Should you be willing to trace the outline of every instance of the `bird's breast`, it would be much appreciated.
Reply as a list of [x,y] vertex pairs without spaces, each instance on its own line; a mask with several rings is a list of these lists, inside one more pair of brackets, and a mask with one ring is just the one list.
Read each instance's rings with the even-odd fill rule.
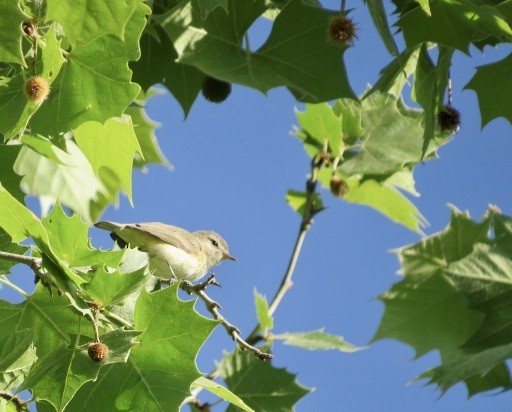
[[156,242],[147,246],[143,249],[150,256],[150,269],[154,271],[154,276],[170,278],[176,277],[181,280],[193,281],[203,276],[207,270],[206,263],[206,258],[204,252],[198,251],[194,254],[190,254],[183,250],[166,243]]

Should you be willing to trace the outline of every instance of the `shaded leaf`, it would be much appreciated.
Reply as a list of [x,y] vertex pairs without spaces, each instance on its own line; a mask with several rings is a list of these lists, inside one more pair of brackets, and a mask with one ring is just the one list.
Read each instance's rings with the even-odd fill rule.
[[251,52],[242,48],[242,40],[249,27],[265,10],[264,0],[243,1],[239,0],[228,0],[228,14],[221,8],[215,8],[204,21],[195,17],[190,2],[186,2],[158,19],[174,43],[180,62],[192,65],[209,75],[226,82],[242,84],[264,92],[279,86],[288,86],[300,101],[309,102],[327,101],[334,98],[345,97],[356,98],[348,83],[345,69],[339,58],[347,47],[338,47],[329,43],[326,33],[330,19],[335,15],[321,8],[308,6],[301,1],[290,1],[283,9],[275,21],[270,36],[258,51]]
[[396,24],[402,29],[408,49],[409,48],[422,43],[433,42],[468,53],[470,43],[490,36],[499,38],[503,41],[511,41],[512,31],[498,9],[489,5],[483,6],[470,0],[437,0],[430,3],[431,16],[427,15],[422,8],[415,8],[402,15]]
[[[220,375],[230,390],[236,393],[245,403],[258,412],[293,411],[296,403],[311,390],[297,383],[294,375],[289,373],[283,368],[276,368],[272,366],[270,361],[262,362],[253,354],[236,349],[234,352],[224,355],[223,359],[218,366]],[[238,409],[231,404],[227,411],[231,412]]]
[[[0,251],[5,252],[21,255],[24,255],[28,248],[27,246],[22,246],[18,244],[12,242],[11,236],[0,227]],[[8,274],[11,267],[17,264],[16,262],[1,259],[0,262],[0,274]]]
[[10,331],[6,339],[0,347],[0,390],[4,391],[14,389],[22,383],[34,362],[37,360],[36,349],[33,344],[33,334],[28,330],[19,332]]
[[500,61],[486,65],[477,67],[477,71],[473,77],[464,88],[473,90],[477,93],[480,109],[482,129],[492,120],[502,116],[512,123],[512,109],[509,103],[509,98],[512,93],[512,85],[510,81],[512,73],[512,54],[509,54],[507,57]]
[[11,62],[25,66],[25,63],[22,50],[22,41],[23,33],[21,29],[22,22],[28,18],[22,11],[18,1],[6,0],[0,0],[0,7],[2,11],[0,17],[0,27],[2,28],[0,31],[0,61],[5,62]]
[[6,145],[0,144],[0,183],[17,201],[23,202],[25,196],[20,187],[22,177],[15,173],[13,169],[16,160],[21,149],[21,145]]
[[393,55],[398,55],[399,51],[388,24],[387,14],[382,0],[368,0],[365,2],[367,6],[374,24],[389,53]]

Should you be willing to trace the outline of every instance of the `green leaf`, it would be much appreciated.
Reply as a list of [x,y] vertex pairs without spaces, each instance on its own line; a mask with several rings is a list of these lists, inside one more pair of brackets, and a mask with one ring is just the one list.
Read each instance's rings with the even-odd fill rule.
[[[292,412],[296,403],[311,390],[297,383],[295,376],[282,369],[273,367],[270,362],[262,362],[253,354],[236,349],[234,352],[224,355],[223,359],[218,366],[220,375],[230,390],[235,392],[245,403],[258,412],[273,412],[277,411]],[[227,411],[232,412],[238,410],[231,404]]]
[[[68,406],[69,410],[121,410],[125,409],[142,410],[178,410],[184,398],[190,394],[190,386],[200,375],[195,364],[197,352],[218,323],[201,316],[193,310],[194,301],[180,301],[177,296],[177,284],[161,291],[150,293],[143,290],[137,302],[135,312],[135,329],[145,331],[140,339],[140,344],[132,350],[129,360],[126,364],[107,365],[101,371],[97,381],[88,383],[82,387]],[[104,382],[109,382],[109,390],[105,391]]]
[[[69,334],[77,334],[79,330],[79,322],[83,317],[69,308],[69,300],[65,297],[56,295],[52,298],[45,288],[39,283],[34,293],[21,303],[15,304],[0,299],[0,326],[2,330],[26,333],[27,329],[33,332],[33,342],[37,350],[38,357],[43,357],[61,345],[71,343]],[[0,347],[4,347],[9,336],[3,333],[0,337]],[[89,335],[92,340],[92,326]]]
[[404,86],[408,81],[409,78],[416,68],[419,51],[418,47],[412,47],[414,48],[407,49],[395,57],[385,68],[381,70],[379,78],[374,86],[366,92],[364,98],[365,98],[377,91],[391,94],[396,98],[400,97]]
[[510,80],[512,73],[512,53],[505,58],[497,62],[477,67],[477,71],[473,77],[464,88],[474,90],[477,94],[480,108],[482,128],[492,120],[502,116],[512,123],[512,109],[509,103],[509,98],[512,92],[512,86]]
[[377,30],[387,49],[390,54],[394,55],[398,55],[399,51],[388,24],[387,14],[382,0],[367,0],[366,2],[370,15]]
[[344,352],[354,352],[363,349],[363,348],[355,346],[345,341],[342,337],[326,333],[321,329],[309,332],[287,333],[271,335],[271,339],[276,340],[281,340],[286,344],[309,350],[338,350]]
[[[12,242],[11,236],[0,227],[0,251],[5,252],[21,255],[24,255],[28,248],[27,246],[22,246]],[[12,262],[7,260],[0,260],[0,274],[8,274],[12,266],[16,265],[16,262]]]
[[88,354],[88,343],[80,346],[76,344],[70,348],[62,345],[39,360],[31,370],[21,389],[30,389],[37,398],[48,401],[59,411],[64,410],[77,391],[86,383],[96,379],[100,370],[104,365],[117,362],[126,362],[130,351],[135,344],[133,338],[140,335],[139,331],[116,330],[107,333],[102,337],[102,341],[109,349],[107,356],[103,361],[97,362],[91,359]]
[[[364,136],[359,149],[347,153],[346,159],[340,166],[340,171],[349,176],[358,174],[369,175],[389,175],[421,162],[424,130],[421,124],[422,112],[407,107],[401,99],[390,95],[378,94],[373,94],[362,100],[362,124]],[[428,156],[434,156],[437,148],[446,141],[438,140],[429,147]]]
[[[296,211],[299,215],[304,216],[305,209],[307,202],[307,195],[305,192],[291,191],[291,190],[287,192],[286,201],[294,211]],[[319,210],[323,209],[323,204],[319,193],[314,193],[313,195],[312,206],[315,210]]]
[[0,31],[0,62],[9,62],[18,64],[26,67],[23,55],[22,46],[22,41],[23,33],[21,29],[22,22],[28,18],[22,11],[18,1],[8,0],[0,0],[0,8],[2,12],[0,16],[0,27],[2,28]]
[[460,295],[456,289],[441,275],[434,274],[430,276],[414,277],[407,276],[400,282],[379,297],[385,303],[385,311],[382,319],[373,341],[381,339],[396,339],[411,345],[416,351],[416,356],[419,357],[432,350],[437,349],[448,352],[463,344],[482,322],[482,315],[469,308],[469,303],[465,297]]
[[415,8],[402,15],[396,24],[402,29],[408,49],[425,42],[433,42],[468,53],[470,43],[480,40],[495,37],[506,42],[511,40],[512,30],[498,10],[490,5],[483,6],[471,0],[436,0],[430,2],[431,16],[427,15],[422,8]]
[[347,202],[361,204],[369,206],[375,209],[383,214],[393,221],[403,225],[416,232],[421,233],[421,227],[427,224],[426,220],[421,213],[412,202],[391,185],[383,184],[371,179],[360,182],[356,179],[346,179],[348,190],[344,197]]
[[20,187],[22,177],[16,174],[13,169],[16,160],[21,149],[21,145],[6,145],[0,144],[0,183],[17,201],[23,202],[25,196]]
[[131,203],[132,201],[131,179],[134,154],[141,152],[131,119],[126,116],[119,118],[113,118],[108,120],[103,124],[96,122],[88,122],[81,124],[78,128],[73,130],[73,134],[76,142],[91,164],[97,176],[101,179],[104,169],[108,169],[115,175],[119,182],[119,188],[126,193]]
[[113,304],[120,303],[130,294],[140,289],[147,279],[144,272],[145,267],[135,272],[123,274],[118,272],[106,272],[103,268],[99,268],[95,272],[92,279],[84,288],[85,292],[93,299],[99,301],[102,305],[106,307]]
[[[508,344],[502,346],[494,347],[475,354],[469,354],[450,362],[444,363],[443,365],[428,371],[419,376],[417,379],[428,379],[430,384],[435,384],[440,388],[443,393],[462,380],[469,381],[473,378],[489,378],[498,373],[498,384],[490,385],[478,388],[474,387],[470,394],[495,389],[500,386],[505,390],[509,389],[512,382],[508,369],[503,370],[500,366],[502,366],[504,362],[512,357],[512,345]],[[479,382],[480,387],[484,382]]]
[[228,10],[228,0],[192,0],[192,5],[194,12],[198,12],[200,16],[203,20],[208,17],[209,13],[216,9],[217,7],[221,7],[227,14]]
[[[67,55],[67,59],[53,85],[53,89],[48,100],[33,117],[30,124],[33,131],[44,135],[50,135],[68,131],[87,121],[96,121],[102,123],[113,117],[120,116],[128,105],[134,100],[139,91],[139,86],[130,82],[131,72],[128,68],[128,61],[137,59],[141,56],[138,42],[145,23],[145,17],[149,9],[144,3],[134,0],[130,3],[136,5],[126,27],[124,41],[115,35],[109,34],[83,42],[79,42]],[[96,58],[101,53],[102,59]]]
[[90,202],[96,199],[99,194],[107,190],[96,177],[93,169],[85,156],[71,140],[66,140],[67,153],[57,149],[53,150],[60,160],[58,164],[26,147],[23,147],[14,166],[15,173],[23,176],[22,183],[24,188],[28,194],[38,196],[46,202],[42,210],[47,210],[50,205],[58,201],[76,211],[89,221],[93,220],[90,208]]
[[296,111],[296,116],[300,126],[307,134],[317,141],[319,146],[323,146],[324,141],[328,141],[330,151],[334,156],[339,155],[342,148],[342,140],[343,132],[341,116],[337,116],[327,102],[320,104],[306,104],[304,112]]
[[61,259],[67,262],[70,267],[88,267],[96,265],[107,265],[113,267],[118,267],[124,253],[124,250],[112,251],[104,251],[93,249],[90,244],[88,237],[89,226],[76,214],[70,217],[66,216],[60,204],[58,202],[48,216],[42,220],[43,225],[48,233],[50,243],[54,252]]
[[441,353],[442,365],[424,374],[419,378],[429,378],[444,391],[461,380],[467,385],[470,395],[500,387],[509,388],[512,384],[508,366],[504,361],[510,357],[510,344],[512,337],[511,299],[512,295],[512,251],[509,229],[512,225],[512,218],[497,214],[496,209],[490,208],[483,221],[478,223],[471,220],[468,214],[453,210],[450,223],[446,229],[415,244],[398,250],[405,278],[380,297],[385,302],[385,313],[374,339],[395,338],[412,345],[419,356],[435,348]]
[[334,46],[327,39],[326,33],[330,19],[335,15],[323,9],[306,5],[301,1],[290,1],[275,20],[270,36],[260,49],[254,53],[242,48],[242,40],[249,27],[265,10],[264,0],[228,0],[228,14],[221,8],[214,9],[204,21],[193,16],[191,2],[185,2],[161,17],[157,18],[173,41],[181,63],[192,65],[209,75],[227,82],[245,85],[264,92],[279,86],[288,86],[301,102],[319,102],[341,97],[356,98],[348,82],[345,69],[340,59],[346,48]]
[[199,387],[204,389],[212,393],[222,399],[228,402],[244,411],[250,412],[254,412],[254,410],[245,404],[244,401],[237,396],[229,390],[220,384],[209,379],[207,379],[201,376],[192,383],[192,387]]
[[27,330],[19,332],[10,331],[7,335],[7,339],[0,348],[0,390],[4,391],[14,389],[22,383],[31,367],[37,358],[36,353],[36,349],[33,344],[33,335]]
[[47,0],[47,8],[45,20],[54,21],[58,22],[62,27],[67,40],[74,46],[81,42],[86,42],[110,34],[123,38],[126,26],[129,20],[137,8],[138,2],[133,0],[128,2],[119,1],[85,0]]
[[133,105],[127,108],[125,113],[131,117],[136,137],[141,151],[141,155],[135,154],[134,165],[135,167],[142,168],[146,165],[151,164],[160,164],[170,169],[171,165],[162,152],[157,141],[154,130],[160,125],[149,118],[143,105],[139,105]]
[[[36,104],[30,101],[25,94],[24,87],[26,79],[24,73],[17,73],[6,82],[0,84],[0,131],[8,138],[12,138],[24,130],[32,116],[40,109],[45,107],[47,103]],[[60,48],[60,41],[57,41],[55,27],[56,26],[52,25],[42,39],[43,44],[40,51],[41,57],[41,72],[36,74],[47,80],[52,88],[55,79],[59,72],[64,61]],[[54,92],[50,91],[50,98]]]
[[265,332],[268,330],[272,330],[274,326],[273,322],[273,318],[269,311],[268,303],[266,297],[262,295],[255,290],[254,289],[255,304],[256,308],[256,312],[259,324],[260,329],[264,330]]
[[[57,284],[63,291],[75,290],[68,284],[70,280],[77,286],[83,283],[83,279],[70,270],[56,255],[51,248],[48,235],[40,220],[28,209],[14,198],[0,184],[0,226],[12,239],[12,241],[17,243],[31,236],[35,243],[49,261],[45,263],[49,263],[51,262],[54,266],[52,271],[48,274]],[[46,259],[43,259],[44,264]]]
[[454,50],[443,47],[439,47],[439,55],[437,67],[433,64],[428,53],[427,46],[422,45],[416,69],[414,82],[413,97],[424,109],[424,129],[422,153],[425,155],[434,137],[434,133],[436,128],[439,110],[443,107],[443,100],[448,82],[448,75]]

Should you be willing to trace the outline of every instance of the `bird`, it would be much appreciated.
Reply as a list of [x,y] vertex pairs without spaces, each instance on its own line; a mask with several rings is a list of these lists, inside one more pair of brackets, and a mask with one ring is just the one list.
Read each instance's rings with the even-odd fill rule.
[[155,277],[174,279],[178,281],[187,281],[192,283],[201,279],[215,266],[224,260],[237,260],[229,251],[226,241],[218,233],[211,231],[202,231],[190,232],[182,228],[158,222],[126,223],[118,223],[110,221],[101,221],[96,223],[95,227],[112,232],[110,236],[121,247],[137,248],[149,256],[149,267]]

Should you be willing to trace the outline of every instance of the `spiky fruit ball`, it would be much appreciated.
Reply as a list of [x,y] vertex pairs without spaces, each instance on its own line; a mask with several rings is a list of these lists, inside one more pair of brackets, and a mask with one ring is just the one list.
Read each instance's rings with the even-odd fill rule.
[[457,132],[460,126],[461,122],[461,116],[459,111],[450,105],[447,105],[439,112],[438,117],[438,123],[441,131],[449,130],[453,133]]
[[205,98],[209,101],[215,103],[220,103],[227,99],[231,92],[231,84],[214,78],[210,76],[206,76],[202,84],[202,93]]
[[343,15],[331,18],[328,32],[331,43],[342,46],[352,45],[355,38],[357,38],[356,27],[353,20]]
[[28,99],[34,103],[39,104],[43,102],[48,96],[50,92],[50,86],[48,82],[45,78],[38,76],[34,76],[27,80],[24,86],[24,91]]
[[330,181],[330,189],[333,195],[337,197],[341,197],[345,195],[348,190],[346,183],[341,177],[337,176],[333,176]]
[[107,355],[109,350],[108,346],[100,342],[95,342],[88,345],[88,354],[91,359],[97,362],[101,362]]

